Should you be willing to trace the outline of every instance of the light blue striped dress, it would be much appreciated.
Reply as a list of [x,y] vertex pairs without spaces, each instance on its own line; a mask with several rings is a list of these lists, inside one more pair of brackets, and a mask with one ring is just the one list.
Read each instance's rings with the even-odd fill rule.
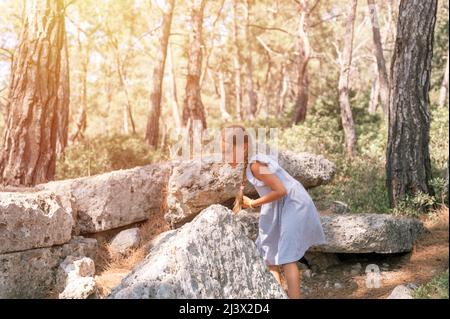
[[258,161],[267,164],[271,173],[276,175],[283,184],[287,191],[287,195],[276,201],[262,205],[259,220],[259,234],[255,243],[261,255],[268,265],[280,265],[300,260],[308,249],[309,247],[326,243],[325,237],[317,210],[311,198],[301,183],[288,174],[278,163],[274,157],[263,154],[255,154],[250,158],[246,173],[249,182],[254,185],[259,195],[264,196],[272,190],[253,175],[250,167],[253,162]]

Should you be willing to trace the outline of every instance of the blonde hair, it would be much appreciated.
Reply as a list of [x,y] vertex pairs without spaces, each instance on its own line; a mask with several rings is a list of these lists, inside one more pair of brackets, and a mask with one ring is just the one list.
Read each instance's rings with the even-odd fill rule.
[[[244,135],[243,145],[247,144],[248,146],[250,142],[250,136],[247,132],[244,126],[236,124],[231,124],[233,125],[228,125],[222,128],[221,133],[222,141],[229,143],[232,137],[232,141],[233,149],[237,146],[237,141],[235,131],[235,129],[241,129]],[[246,171],[248,164],[248,150],[246,155],[244,154],[243,164],[243,168],[241,178],[239,190],[236,195],[232,211],[236,214],[242,210],[244,192],[243,194],[245,184],[247,180],[246,175]],[[231,131],[234,133],[230,134],[230,132]]]

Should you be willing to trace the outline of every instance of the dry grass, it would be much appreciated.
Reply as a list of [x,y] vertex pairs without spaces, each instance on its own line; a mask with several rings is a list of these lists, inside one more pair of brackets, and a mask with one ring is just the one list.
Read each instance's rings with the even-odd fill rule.
[[139,226],[141,237],[141,246],[125,255],[114,254],[112,251],[108,242],[104,242],[100,247],[97,257],[98,268],[100,271],[96,279],[98,291],[98,297],[103,298],[109,295],[112,289],[119,284],[124,277],[129,274],[136,265],[143,260],[148,253],[145,247],[148,242],[161,233],[171,229],[164,219],[163,213],[160,213],[151,217],[148,221]]

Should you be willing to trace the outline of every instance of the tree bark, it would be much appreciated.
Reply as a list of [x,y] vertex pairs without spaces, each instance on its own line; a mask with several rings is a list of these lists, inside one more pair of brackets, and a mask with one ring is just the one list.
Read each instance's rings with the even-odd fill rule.
[[286,98],[289,88],[289,84],[288,73],[285,62],[283,62],[281,66],[280,75],[280,80],[278,86],[276,102],[277,103],[276,112],[279,112],[279,114],[283,114],[285,109],[285,104]]
[[380,96],[379,89],[379,79],[378,68],[375,62],[374,67],[374,69],[375,75],[372,81],[371,91],[369,103],[368,112],[372,115],[376,113],[377,108],[379,100],[379,94]]
[[165,2],[166,6],[161,9],[163,16],[162,26],[159,38],[159,42],[161,46],[156,58],[155,63],[152,80],[152,89],[150,99],[150,107],[148,115],[146,134],[145,139],[149,145],[156,149],[158,147],[159,133],[159,124],[161,112],[162,84],[163,86],[164,71],[166,60],[168,44],[172,20],[174,5],[174,0],[169,0]]
[[430,126],[429,109],[429,96],[434,27],[436,19],[437,0],[402,0],[399,9],[399,17],[397,27],[397,35],[393,57],[391,74],[392,92],[389,110],[389,125],[387,155],[387,186],[391,206],[394,207],[408,195],[416,195],[419,191],[428,194],[433,194],[433,190],[429,183],[431,176],[431,168],[429,150],[429,130]]
[[303,0],[301,3],[300,22],[299,23],[297,47],[298,53],[298,89],[295,106],[294,107],[295,110],[293,122],[297,124],[304,121],[306,118],[309,96],[308,69],[308,64],[310,59],[311,49],[308,34],[309,7],[307,1]]
[[447,52],[447,61],[443,79],[440,90],[439,105],[440,107],[444,107],[446,105],[447,99],[448,90],[449,84],[449,56]]
[[56,150],[57,154],[59,155],[63,153],[68,144],[69,115],[70,111],[70,79],[69,58],[66,34],[64,40],[63,48],[61,52],[61,58],[60,81],[58,91],[58,108],[56,113],[58,117],[58,125],[57,130],[58,130]]
[[202,62],[202,31],[204,8],[206,4],[206,0],[191,0],[191,24],[192,29],[189,36],[188,63],[188,71],[186,83],[185,96],[182,118],[183,117],[183,126],[193,126],[194,122],[198,121],[202,129],[206,129],[207,127],[204,105],[203,105],[201,97],[200,81]]
[[226,93],[224,75],[222,71],[218,71],[219,86],[220,102],[220,109],[221,117],[223,121],[230,121],[231,117],[229,113],[227,112],[226,107]]
[[357,0],[351,0],[348,8],[346,29],[344,39],[344,46],[341,58],[341,66],[339,80],[339,99],[341,114],[342,125],[344,130],[345,140],[345,146],[347,155],[351,157],[355,155],[356,151],[356,135],[352,113],[349,97],[349,79],[352,60],[354,29],[355,15],[356,17]]
[[233,0],[232,9],[233,16],[232,21],[233,26],[233,30],[234,58],[233,56],[234,74],[235,97],[236,119],[241,120],[243,116],[241,96],[242,92],[241,81],[241,57],[239,43],[239,39],[237,11],[237,0]]
[[249,23],[250,25],[250,11],[251,7],[249,1],[250,0],[244,0],[245,23],[244,30],[245,58],[246,72],[244,73],[246,94],[247,98],[246,106],[247,119],[254,119],[257,111],[257,105],[258,101],[257,96],[254,89],[253,78],[253,72],[252,49],[250,43],[251,39],[250,38]]
[[378,71],[379,81],[379,89],[380,99],[383,109],[384,113],[387,114],[387,110],[389,105],[389,85],[388,74],[385,61],[381,39],[380,28],[378,20],[377,11],[376,6],[374,0],[367,0],[369,8],[372,27],[372,31],[374,46],[374,54],[376,58]]
[[175,73],[175,68],[173,59],[172,50],[170,43],[168,43],[167,54],[167,66],[169,73],[170,99],[171,101],[172,115],[174,123],[177,128],[181,127],[181,121],[179,111],[178,97]]
[[18,48],[13,62],[9,98],[9,112],[6,121],[3,145],[0,161],[0,174],[3,184],[18,185],[33,185],[53,180],[55,173],[56,146],[58,135],[58,117],[59,95],[61,67],[61,56],[64,45],[65,33],[64,5],[62,0],[36,0],[25,2],[26,8],[26,14]]
[[87,78],[89,66],[90,46],[88,42],[83,53],[83,45],[81,39],[81,33],[79,30],[77,42],[79,54],[81,58],[80,66],[82,71],[79,74],[79,85],[80,89],[79,96],[79,101],[80,109],[78,113],[76,124],[76,128],[75,133],[71,136],[71,141],[74,142],[79,139],[83,139],[84,135],[87,125],[87,109],[88,105],[87,94]]

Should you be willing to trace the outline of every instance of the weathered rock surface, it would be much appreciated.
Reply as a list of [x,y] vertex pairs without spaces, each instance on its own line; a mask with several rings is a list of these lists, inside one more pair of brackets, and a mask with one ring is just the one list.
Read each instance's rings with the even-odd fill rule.
[[400,286],[396,286],[391,293],[387,298],[388,299],[413,299],[412,294],[414,290],[411,288],[407,286],[403,285],[398,285]]
[[69,241],[71,237],[73,222],[72,216],[62,207],[56,196],[44,192],[30,193],[0,192],[0,254],[37,248],[63,244]]
[[259,213],[258,209],[250,210],[252,209],[245,209],[240,212],[236,215],[236,219],[240,221],[243,225],[247,236],[253,241],[255,241],[258,235],[259,231],[259,219],[260,213]]
[[[423,226],[420,220],[409,218],[401,218],[386,214],[333,214],[329,215],[321,215],[321,221],[328,244],[312,247],[308,252],[337,253],[398,253],[411,251],[415,241],[418,236],[423,230]],[[245,231],[249,238],[255,240],[258,234],[259,213],[253,212],[248,212],[243,210],[236,216],[244,225]],[[333,264],[335,259],[331,255],[321,256],[328,259],[327,264]],[[320,268],[323,268],[325,261],[315,258]],[[315,257],[319,257],[316,253]]]
[[95,272],[95,265],[93,259],[86,257],[79,257],[69,256],[59,265],[57,276],[57,289],[62,292],[58,295],[60,299],[85,299],[92,295],[96,292],[96,283],[94,278]]
[[65,287],[64,291],[59,294],[59,299],[86,299],[95,294],[96,290],[96,283],[94,277],[80,277],[75,279],[69,280],[66,287]]
[[131,250],[139,247],[141,239],[140,232],[139,228],[131,228],[120,232],[113,238],[110,245],[110,249],[113,254],[125,255]]
[[340,253],[395,253],[408,252],[412,250],[414,243],[419,234],[423,231],[423,226],[420,220],[409,218],[401,218],[386,214],[346,214],[344,215],[329,215],[321,216],[321,221],[327,241],[326,245],[317,246],[312,248],[313,251]]
[[[242,165],[233,168],[229,165],[215,161],[213,156],[200,159],[196,159],[179,163],[175,166],[169,179],[167,205],[168,210],[164,217],[173,227],[178,227],[191,220],[203,209],[214,203],[224,203],[234,198],[240,185],[242,170]],[[335,172],[335,165],[322,157],[307,153],[296,154],[288,151],[281,151],[279,155],[279,161],[281,166],[295,178],[299,180],[305,187],[310,188],[331,182]],[[244,191],[247,194],[255,194],[255,188],[247,181]]]
[[190,223],[161,237],[144,261],[137,266],[122,282],[118,287],[114,288],[109,298],[282,298],[286,298],[285,293],[268,271],[264,262],[259,256],[255,246],[245,234],[242,224],[236,220],[230,210],[220,205],[212,205],[206,209]]
[[94,176],[62,181],[56,181],[36,186],[36,190],[50,190],[59,196],[67,211],[71,212],[76,222],[76,232],[83,234],[99,232],[131,224],[148,219],[154,213],[159,212],[164,203],[163,193],[165,189],[171,169],[171,164],[162,163],[125,170],[120,170]]
[[75,237],[66,244],[59,246],[55,246],[48,248],[40,248],[17,252],[0,254],[0,298],[45,298],[55,292],[57,274],[60,263],[68,256],[87,256],[94,260],[97,250],[97,240],[80,237]]
[[309,153],[296,153],[289,150],[281,150],[278,155],[278,159],[279,163],[289,174],[302,183],[305,188],[311,188],[329,183],[333,179],[336,169],[334,164],[322,156]]

